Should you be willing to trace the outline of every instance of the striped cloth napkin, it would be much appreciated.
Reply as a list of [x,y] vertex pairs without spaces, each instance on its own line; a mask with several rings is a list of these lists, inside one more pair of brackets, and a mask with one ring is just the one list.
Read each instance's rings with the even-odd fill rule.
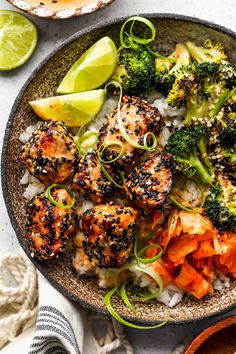
[[[72,302],[61,294],[38,272],[38,276],[35,268],[25,255],[20,254],[18,255],[0,255],[0,346],[1,354],[89,354],[108,354],[119,348],[123,347],[122,353],[133,354],[133,350],[125,336],[122,325],[116,321],[112,321],[104,318],[93,313],[89,313],[82,309],[80,305]],[[6,280],[5,272],[6,270],[12,281],[10,285]],[[96,330],[94,329],[92,324],[95,324]],[[99,329],[99,340],[97,337]]]

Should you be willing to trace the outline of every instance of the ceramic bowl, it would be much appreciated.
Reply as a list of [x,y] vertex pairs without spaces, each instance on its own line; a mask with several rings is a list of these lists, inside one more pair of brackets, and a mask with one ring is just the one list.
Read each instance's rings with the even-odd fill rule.
[[236,335],[235,337],[236,329],[236,315],[231,317],[225,318],[213,324],[206,329],[197,336],[188,348],[185,353],[186,354],[228,354],[226,353],[232,354],[236,352]]
[[9,3],[23,11],[27,12],[33,15],[44,18],[59,19],[64,19],[91,13],[96,11],[113,2],[115,0],[8,0]]
[[[73,269],[69,260],[64,257],[48,262],[43,262],[31,258],[26,237],[25,225],[26,221],[25,207],[26,202],[22,196],[24,188],[19,182],[25,171],[19,157],[21,146],[19,139],[20,133],[24,131],[27,126],[31,125],[37,120],[27,102],[37,99],[54,95],[57,87],[68,70],[80,55],[103,36],[110,36],[118,45],[120,27],[126,18],[121,18],[95,25],[77,33],[68,39],[41,62],[23,86],[14,104],[7,124],[2,155],[2,179],[3,193],[10,219],[19,241],[28,256],[39,270],[59,291],[72,300],[79,302],[87,308],[106,314],[107,310],[103,303],[103,298],[105,291],[97,287],[95,280],[79,276]],[[157,27],[158,31],[157,46],[161,49],[173,49],[176,42],[183,42],[188,39],[193,41],[204,40],[209,38],[213,41],[221,42],[225,48],[230,60],[236,65],[236,34],[220,26],[194,18],[170,14],[145,14],[144,16],[151,19]],[[236,282],[232,282],[231,287],[218,292],[199,301],[192,298],[187,298],[170,310],[171,319],[169,323],[176,323],[191,322],[215,315],[232,309],[236,303]],[[135,303],[138,311],[134,316],[120,300],[115,298],[114,307],[118,310],[119,314],[127,319],[141,323],[152,324],[165,319],[167,315],[166,306],[155,301],[151,301],[147,303]]]

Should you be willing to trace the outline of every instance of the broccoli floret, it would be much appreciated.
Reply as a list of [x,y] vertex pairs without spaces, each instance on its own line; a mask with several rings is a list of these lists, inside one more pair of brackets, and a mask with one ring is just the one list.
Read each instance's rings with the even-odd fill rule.
[[206,165],[211,164],[207,157],[207,132],[205,127],[201,126],[196,126],[189,128],[183,128],[177,131],[173,134],[170,137],[165,148],[167,152],[171,153],[173,156],[175,164],[175,168],[177,173],[182,173],[190,177],[194,176],[199,178],[203,184],[211,184],[213,179],[210,171],[212,167],[208,170],[207,166],[204,166],[203,162],[207,161]]
[[191,64],[187,65],[185,65],[180,68],[172,86],[167,96],[167,102],[170,106],[179,108],[181,107],[186,103],[188,95],[189,95],[192,89],[193,91],[195,87],[196,89],[197,81],[197,77],[195,69],[195,66]]
[[190,56],[188,50],[184,44],[177,44],[173,53],[167,57],[157,58],[155,63],[156,67],[156,89],[161,92],[166,96],[167,96],[173,85],[178,75],[178,70],[184,65],[188,65],[190,62]]
[[121,84],[123,91],[131,95],[139,94],[143,96],[147,96],[154,85],[155,79],[155,59],[153,55],[146,49],[146,47],[140,44],[134,43],[131,48],[124,48],[120,51],[119,56],[119,62],[111,78],[111,81],[115,81]]
[[220,231],[227,230],[236,231],[236,188],[226,176],[221,175],[211,188],[208,195],[205,206],[205,212],[216,228],[217,227]]
[[211,41],[207,40],[208,41],[205,41],[203,46],[198,46],[194,43],[190,41],[186,41],[186,46],[193,60],[194,60],[199,63],[208,62],[214,62],[219,63],[227,58],[224,52],[224,49],[221,44],[217,44],[213,45]]
[[[233,87],[235,76],[234,70],[230,64],[226,62],[219,64],[212,62],[199,63],[194,63],[188,66],[188,78],[195,75],[195,81],[188,80],[188,82],[192,83],[192,86],[186,84],[186,77],[183,83],[185,86],[185,95],[187,110],[185,122],[186,125],[191,124],[193,118],[197,119],[207,117],[212,118],[216,117],[226,103],[232,95],[234,91],[229,89]],[[225,118],[223,113],[218,117],[219,123],[221,120],[222,126]],[[182,91],[178,89],[180,85],[174,84],[173,88],[175,87],[177,93]],[[172,98],[172,103],[175,102]]]
[[234,122],[230,124],[222,131],[222,133],[220,136],[220,144],[222,148],[221,152],[222,158],[222,160],[224,164],[226,169],[230,172],[236,171],[236,122]]
[[[191,64],[182,66],[177,73],[175,81],[167,97],[168,104],[174,107],[181,107],[184,103],[189,103],[189,112],[186,114],[192,117],[186,121],[191,120],[193,116],[202,117],[203,112],[201,108],[202,104],[203,99],[207,94],[204,87],[204,81],[207,77],[212,75],[218,67],[218,65],[214,63],[204,63],[200,64],[196,63]],[[199,109],[200,112],[198,112],[198,107]],[[196,112],[196,115],[193,114]]]

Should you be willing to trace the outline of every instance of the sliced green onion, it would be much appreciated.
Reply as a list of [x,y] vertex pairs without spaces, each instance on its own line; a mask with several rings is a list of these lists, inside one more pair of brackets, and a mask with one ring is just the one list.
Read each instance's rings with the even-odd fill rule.
[[111,315],[119,322],[129,327],[137,329],[150,329],[159,328],[165,325],[168,321],[164,321],[156,325],[152,326],[142,326],[136,325],[123,319],[114,309],[111,304],[111,299],[113,295],[117,292],[118,292],[119,286],[117,287],[115,287],[108,292],[104,298],[104,303],[106,306]]
[[167,57],[158,53],[151,49],[149,45],[146,45],[146,49],[153,55],[158,58],[166,60],[170,62],[171,62],[175,63],[176,61],[176,59],[175,58]]
[[191,208],[189,208],[185,206],[181,203],[176,200],[173,196],[169,196],[169,198],[174,205],[176,206],[180,209],[191,212],[192,211],[194,210]]
[[[64,186],[57,184],[53,184],[47,188],[46,192],[46,196],[52,204],[63,209],[70,209],[74,206],[75,202],[75,199],[72,192],[70,191]],[[51,194],[51,190],[55,188],[61,188],[66,189],[66,190],[72,198],[72,203],[70,205],[66,205],[59,203],[55,200]]]
[[144,243],[148,241],[152,238],[154,237],[155,233],[154,232],[150,232],[145,238],[141,239],[141,242]]
[[[148,151],[154,151],[157,145],[157,138],[153,132],[149,132],[145,134],[143,140],[143,146],[147,146],[148,147]],[[148,137],[151,136],[152,138],[152,144],[150,147],[148,144]]]
[[154,298],[160,295],[163,289],[163,283],[160,276],[152,269],[146,265],[143,264],[142,267],[137,260],[133,260],[133,261],[121,267],[116,275],[115,282],[115,287],[108,292],[104,298],[104,302],[108,310],[113,317],[118,321],[127,326],[138,329],[149,329],[161,327],[167,323],[169,319],[157,325],[153,326],[141,326],[135,325],[125,320],[121,317],[119,315],[114,309],[111,304],[111,298],[117,291],[126,305],[131,311],[136,312],[134,306],[130,302],[127,295],[126,291],[126,287],[127,281],[123,284],[119,284],[118,279],[119,275],[126,270],[137,272],[135,271],[140,271],[146,274],[152,278],[157,284],[159,288],[159,290],[153,294],[149,293],[146,293],[135,291],[131,288],[129,290],[136,294],[136,300],[142,301],[146,301]]
[[172,210],[169,218],[168,219],[167,228],[168,226],[168,235],[170,235],[175,229],[177,225],[179,218],[178,210],[177,209],[173,209],[175,210]]
[[138,302],[139,301],[143,302],[148,301],[152,299],[154,299],[160,295],[160,290],[156,291],[158,292],[152,293],[148,293],[142,292],[135,290],[134,291],[131,287],[130,291],[135,294],[135,298]]
[[[168,196],[170,197],[168,197],[174,205],[183,210],[191,212],[194,210],[194,206],[193,208],[185,206],[185,205],[177,200],[176,199],[176,198],[171,195]],[[197,182],[194,180],[190,180],[193,182],[194,182],[198,189],[200,190],[202,199],[201,204],[199,207],[202,208],[204,206],[205,202],[205,192],[201,185]],[[182,186],[186,179],[183,179],[179,184],[179,190],[182,190]]]
[[159,288],[159,292],[161,293],[163,289],[163,283],[161,277],[149,266],[145,265],[140,266],[140,263],[136,261],[134,263],[134,261],[130,263],[129,270],[132,271],[140,271],[150,276],[157,284]]
[[[131,138],[124,127],[121,116],[121,111],[122,91],[123,93],[122,86],[117,82],[111,82],[106,85],[105,90],[106,90],[109,85],[114,85],[114,86],[119,88],[120,89],[120,93],[119,98],[117,109],[117,118],[119,129],[123,137],[129,144],[135,148],[152,152],[154,151],[157,145],[157,140],[153,132],[147,132],[144,136],[143,141],[144,139],[144,144],[142,145],[139,144]],[[148,146],[148,136],[152,136],[153,141],[151,146]]]
[[120,290],[120,295],[123,301],[130,310],[135,313],[137,312],[133,305],[130,302],[127,295],[126,288],[126,284],[128,283],[125,283],[121,285]]
[[[140,250],[138,252],[138,244],[136,240],[134,247],[134,252],[135,258],[136,258],[138,262],[140,262],[144,264],[149,264],[154,262],[159,259],[162,255],[163,254],[163,250],[162,250],[161,246],[160,246],[156,244],[151,244],[146,246]],[[140,256],[145,253],[148,249],[158,249],[160,250],[158,254],[156,256],[147,258],[141,258]]]
[[230,91],[228,90],[219,97],[218,100],[215,105],[213,110],[210,113],[210,117],[213,118],[217,115],[223,106],[226,101],[236,92],[236,89],[234,89]]
[[[102,171],[108,180],[112,183],[118,188],[123,188],[124,186],[125,185],[120,185],[113,179],[104,166],[102,162],[101,163],[98,157],[98,162]],[[120,175],[122,179],[123,181],[124,179],[123,173],[119,170],[117,170]]]
[[[134,42],[145,45],[155,40],[156,35],[156,31],[155,27],[151,21],[145,18],[139,16],[135,16],[128,19],[127,20],[122,26],[120,32],[120,39],[121,47],[126,48],[131,48]],[[134,34],[133,32],[136,21],[137,21],[144,24],[150,29],[151,33],[151,34],[150,38],[141,38],[135,35]],[[126,25],[130,22],[132,22],[129,33],[125,32],[125,29]],[[124,36],[125,34],[128,40],[127,42],[124,38]]]
[[[107,164],[112,163],[116,161],[122,156],[124,148],[123,143],[117,140],[118,141],[111,142],[103,146],[103,145],[99,147],[98,152],[99,159],[102,163],[106,163]],[[116,157],[114,159],[110,160],[103,160],[102,156],[103,156],[104,151],[111,146],[118,146],[120,147],[120,151]]]
[[[82,135],[80,134],[82,130],[83,126],[79,129],[78,136],[78,140],[76,144],[79,151],[80,152],[83,154],[89,149],[93,147],[97,144],[98,138],[98,133],[93,131],[91,131],[87,132]],[[83,143],[87,140],[91,138],[92,137],[94,137],[93,141],[89,144],[88,143],[84,146],[83,147]]]

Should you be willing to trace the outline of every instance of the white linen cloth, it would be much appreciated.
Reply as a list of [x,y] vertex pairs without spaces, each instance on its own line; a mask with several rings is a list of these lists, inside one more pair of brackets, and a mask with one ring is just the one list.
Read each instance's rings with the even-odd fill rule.
[[[38,283],[37,280],[37,273],[35,268],[25,255],[20,254],[13,256],[0,255],[0,342],[1,354],[96,354],[107,354],[120,347],[124,348],[124,353],[129,354],[133,354],[133,350],[125,336],[122,326],[117,321],[101,318],[95,314],[90,314],[78,305],[70,301],[61,294],[38,272]],[[91,324],[96,322],[96,326],[106,331],[100,339],[96,339]],[[10,343],[4,346],[9,340]],[[32,325],[36,320],[36,325]]]

